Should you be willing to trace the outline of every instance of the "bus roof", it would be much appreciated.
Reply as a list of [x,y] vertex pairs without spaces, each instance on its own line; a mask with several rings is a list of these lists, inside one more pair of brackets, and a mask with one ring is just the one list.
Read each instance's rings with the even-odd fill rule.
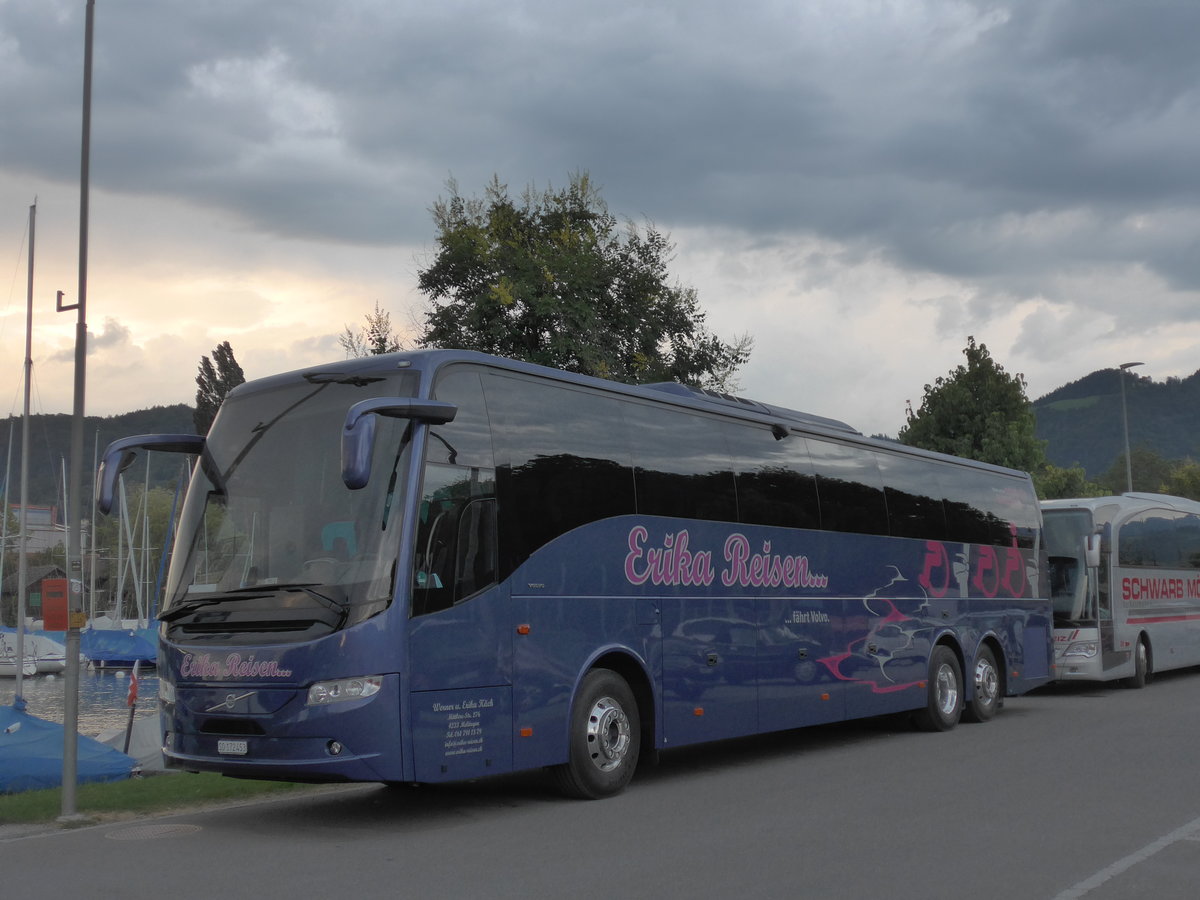
[[1102,507],[1109,507],[1112,513],[1112,518],[1124,517],[1147,509],[1169,509],[1182,512],[1200,515],[1200,502],[1171,495],[1136,492],[1093,498],[1072,498],[1041,501],[1041,506],[1044,511],[1067,509],[1086,509],[1093,512]]
[[276,387],[302,380],[313,382],[385,377],[407,371],[420,374],[422,391],[430,391],[436,371],[453,363],[470,363],[608,391],[634,397],[758,422],[774,429],[797,430],[850,441],[865,446],[984,469],[1028,479],[1029,474],[1017,470],[909,446],[892,440],[867,437],[845,422],[718,392],[672,382],[632,385],[474,351],[451,349],[424,349],[349,359],[265,377],[234,387],[229,396]]

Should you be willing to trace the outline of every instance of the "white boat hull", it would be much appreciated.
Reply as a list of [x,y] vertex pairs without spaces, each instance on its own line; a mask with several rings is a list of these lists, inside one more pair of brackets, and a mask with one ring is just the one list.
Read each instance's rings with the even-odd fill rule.
[[[45,674],[59,674],[66,669],[66,651],[65,646],[47,637],[26,634],[23,640],[24,658],[20,673],[26,676]],[[18,673],[16,635],[12,633],[0,632],[0,677],[16,677]]]

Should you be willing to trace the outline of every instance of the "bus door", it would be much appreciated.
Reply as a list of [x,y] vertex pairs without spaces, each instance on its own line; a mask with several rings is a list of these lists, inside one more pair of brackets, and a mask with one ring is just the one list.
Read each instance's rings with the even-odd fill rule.
[[1130,660],[1134,644],[1129,638],[1129,629],[1125,622],[1127,611],[1123,602],[1118,616],[1114,607],[1118,601],[1114,595],[1112,572],[1112,554],[1106,550],[1101,554],[1101,563],[1096,570],[1096,603],[1102,668],[1104,672],[1126,665]]
[[455,780],[508,771],[512,768],[512,649],[508,589],[498,583],[497,508],[494,460],[478,374],[461,369],[441,379],[436,396],[459,407],[454,421],[428,429],[424,468],[413,530],[412,569],[400,582],[409,582],[408,669],[414,778],[421,781]]
[[417,552],[412,577],[412,615],[409,632],[409,672],[412,702],[411,715],[417,780],[462,779],[511,769],[511,633],[506,590],[495,582],[495,497],[484,496],[445,498],[438,493],[448,485],[432,475],[451,476],[449,468],[434,473],[428,471],[417,531]]

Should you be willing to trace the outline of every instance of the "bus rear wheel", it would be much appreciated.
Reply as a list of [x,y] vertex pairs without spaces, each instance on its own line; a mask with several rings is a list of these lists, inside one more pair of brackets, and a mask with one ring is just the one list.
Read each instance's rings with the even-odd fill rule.
[[963,708],[963,682],[961,668],[956,655],[947,645],[941,644],[934,647],[930,657],[927,702],[925,707],[914,714],[914,722],[919,729],[926,731],[948,731],[956,726],[961,717]]
[[569,796],[581,799],[597,799],[617,794],[628,784],[634,773],[640,750],[640,720],[635,698],[627,683],[612,670],[595,668],[584,677],[571,713],[568,763],[555,767],[554,772],[559,787]]
[[991,720],[996,714],[1002,701],[1002,680],[993,649],[983,644],[978,651],[972,673],[973,687],[972,697],[963,710],[964,717],[969,721],[980,723]]

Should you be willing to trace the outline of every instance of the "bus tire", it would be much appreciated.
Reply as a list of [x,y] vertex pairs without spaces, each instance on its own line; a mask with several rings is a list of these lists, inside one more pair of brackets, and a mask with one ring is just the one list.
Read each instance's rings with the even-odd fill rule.
[[963,682],[961,668],[957,657],[951,648],[942,643],[933,648],[930,658],[926,706],[914,713],[914,722],[920,730],[934,732],[947,731],[955,727],[961,718],[963,707]]
[[640,721],[636,700],[627,683],[612,670],[597,668],[587,673],[582,682],[572,709],[569,733],[568,762],[553,769],[558,786],[568,796],[580,799],[598,799],[616,794],[623,790],[633,776],[640,750]]
[[995,717],[1002,702],[1003,683],[993,650],[987,644],[981,644],[972,671],[972,697],[963,710],[964,717],[969,721],[979,723],[988,721]]
[[1150,682],[1152,675],[1148,642],[1145,636],[1139,636],[1134,653],[1135,670],[1133,675],[1124,681],[1127,687],[1135,689],[1142,689]]

